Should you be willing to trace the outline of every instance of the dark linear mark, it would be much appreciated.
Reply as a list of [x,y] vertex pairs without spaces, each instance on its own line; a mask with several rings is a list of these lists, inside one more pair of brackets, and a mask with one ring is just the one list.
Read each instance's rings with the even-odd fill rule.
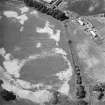
[[42,13],[49,15],[56,19],[60,21],[63,21],[70,18],[68,16],[67,17],[65,13],[57,9],[52,9],[51,6],[47,6],[46,4],[36,1],[30,0],[24,0],[24,2],[27,6],[32,7],[41,12]]
[[81,71],[79,66],[75,60],[76,55],[75,57],[74,54],[72,50],[73,50],[72,46],[72,42],[70,39],[68,42],[71,54],[72,58],[73,65],[74,67],[74,71],[76,75],[76,86],[77,84],[76,89],[76,95],[77,99],[82,99],[86,98],[86,94],[87,92],[85,90],[85,86],[82,85],[82,78],[80,73]]

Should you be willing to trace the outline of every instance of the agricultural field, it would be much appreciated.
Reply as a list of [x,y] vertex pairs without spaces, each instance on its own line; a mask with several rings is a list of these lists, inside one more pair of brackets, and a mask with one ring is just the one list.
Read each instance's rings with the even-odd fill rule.
[[[64,13],[68,13],[64,16],[67,16],[65,21],[61,14],[62,19],[59,18],[52,13],[52,15],[48,10],[47,13],[42,13],[44,7],[39,9],[35,9],[31,3],[27,4],[27,5],[22,0],[10,0],[12,1],[5,0],[0,2],[0,81],[0,105],[62,105],[104,105],[105,97],[104,98],[105,88],[105,19],[103,11],[104,11],[104,2],[103,0],[100,2],[97,0],[96,9],[92,7],[91,3],[96,2],[88,2],[88,0],[82,1],[71,1],[65,0],[59,7],[53,6],[54,10],[59,9]],[[48,3],[52,1],[45,0],[43,1]],[[80,10],[78,9],[80,5]]]

